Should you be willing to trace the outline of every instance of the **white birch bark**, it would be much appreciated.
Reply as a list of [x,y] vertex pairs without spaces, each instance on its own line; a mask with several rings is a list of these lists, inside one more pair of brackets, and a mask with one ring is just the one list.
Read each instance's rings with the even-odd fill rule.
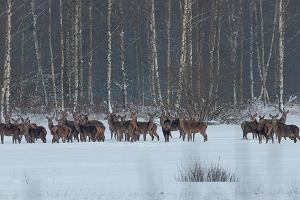
[[82,9],[81,0],[79,0],[78,9],[78,53],[79,65],[79,92],[80,96],[78,97],[83,97],[83,84],[84,86],[83,79],[83,52],[82,47],[83,43],[82,36]]
[[250,86],[251,100],[255,99],[254,98],[254,84],[253,67],[253,0],[250,0],[250,39],[249,43],[250,41],[249,47],[250,45],[249,60],[250,76]]
[[61,65],[60,63],[61,71],[61,104],[61,110],[64,111],[65,109],[64,88],[64,69],[65,65],[64,50],[64,42],[63,25],[63,14],[62,9],[63,11],[63,5],[62,0],[60,0],[60,33],[60,38],[61,56]]
[[88,65],[89,65],[88,90],[88,96],[89,102],[92,106],[94,104],[93,99],[93,64],[93,17],[92,12],[93,2],[94,1],[90,0],[89,11],[89,60]]
[[150,32],[150,40],[151,58],[151,63],[153,67],[155,76],[155,88],[157,95],[156,99],[157,99],[158,106],[165,112],[165,109],[163,104],[161,91],[159,74],[159,70],[157,54],[156,35],[155,15],[154,2],[154,0],[150,0],[150,21],[149,26]]
[[75,3],[75,10],[74,29],[74,53],[73,57],[74,61],[74,68],[75,76],[74,74],[75,87],[73,103],[73,111],[76,112],[78,107],[79,86],[79,71],[78,67],[79,61],[79,23],[79,1],[81,0],[76,0]]
[[4,115],[8,114],[10,107],[10,93],[11,73],[11,24],[12,8],[12,4],[11,0],[7,0],[7,19],[6,26],[5,53],[4,69],[3,78],[3,83],[1,93],[0,112],[0,121],[4,121]]
[[167,106],[168,110],[170,110],[171,98],[171,75],[170,71],[171,59],[171,45],[170,34],[170,30],[171,12],[171,0],[167,0],[167,9],[166,22],[166,26],[167,32],[166,30],[167,42],[167,60],[166,64],[167,70]]
[[108,8],[107,25],[108,28],[107,33],[108,40],[107,65],[107,100],[108,110],[111,114],[112,113],[111,96],[111,90],[112,66],[111,56],[112,54],[112,46],[111,39],[112,41],[111,26],[111,16],[112,0],[108,0]]
[[122,84],[123,108],[123,112],[125,113],[127,106],[128,102],[127,101],[127,83],[125,67],[125,54],[124,41],[123,16],[123,1],[121,0],[120,3],[120,11],[121,17],[120,40],[120,61],[121,65],[122,79]]
[[39,77],[41,78],[43,94],[44,96],[44,100],[45,106],[48,106],[48,99],[47,95],[46,86],[44,78],[42,65],[41,58],[40,47],[38,42],[37,33],[37,16],[35,12],[35,0],[31,0],[31,13],[33,17],[33,29],[32,27],[33,35],[34,45],[35,49],[36,59],[38,70]]
[[187,0],[184,0],[183,13],[182,19],[182,23],[181,42],[180,61],[179,76],[179,78],[177,91],[176,98],[175,107],[178,111],[180,109],[182,96],[183,86],[183,73],[185,68],[185,64],[186,46],[186,29],[187,7]]
[[278,22],[279,40],[278,46],[279,52],[279,57],[278,61],[279,71],[279,107],[280,111],[283,111],[284,108],[283,99],[283,77],[284,57],[285,45],[284,47],[285,37],[285,23],[284,18],[285,12],[283,2],[283,0],[279,0],[278,9],[279,18]]
[[55,72],[53,56],[52,39],[52,30],[51,26],[52,20],[52,8],[51,10],[52,4],[52,0],[49,0],[48,3],[49,4],[48,7],[49,20],[48,29],[48,34],[49,46],[50,56],[51,70],[52,82],[52,86],[54,102],[55,111],[59,110],[58,109],[57,95],[56,90]]

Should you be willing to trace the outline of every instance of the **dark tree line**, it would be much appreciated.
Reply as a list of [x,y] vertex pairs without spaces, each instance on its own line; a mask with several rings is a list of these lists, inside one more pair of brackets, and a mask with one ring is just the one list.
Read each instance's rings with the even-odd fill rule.
[[0,0],[0,73],[1,115],[12,112],[35,112],[57,110],[74,110],[90,109],[103,112],[109,109],[110,105],[114,109],[126,109],[133,106],[154,106],[165,110],[176,111],[183,110],[192,114],[198,114],[205,118],[211,118],[213,112],[225,105],[237,106],[256,99],[261,99],[265,104],[276,103],[282,109],[284,102],[292,95],[299,95],[300,89],[297,84],[300,73],[300,14],[300,1],[296,0],[194,0],[167,0],[163,1],[153,0],[108,0],[104,1],[90,0]]

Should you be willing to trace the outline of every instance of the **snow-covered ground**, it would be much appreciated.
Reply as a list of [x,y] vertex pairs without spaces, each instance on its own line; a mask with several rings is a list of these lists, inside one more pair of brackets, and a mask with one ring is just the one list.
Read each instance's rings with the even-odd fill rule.
[[[37,143],[33,144],[26,144],[23,139],[22,144],[13,145],[10,138],[5,137],[5,144],[0,146],[0,199],[6,200],[11,199],[28,199],[32,200],[51,199],[107,199],[112,200],[159,199],[178,200],[207,199],[229,200],[234,199],[300,199],[300,142],[295,143],[288,139],[280,144],[276,143],[258,144],[258,140],[252,140],[249,133],[249,141],[242,140],[242,134],[239,125],[217,125],[208,127],[208,142],[204,143],[202,135],[196,135],[196,142],[184,142],[178,138],[179,134],[174,132],[170,143],[164,143],[161,127],[158,127],[161,140],[151,142],[149,136],[146,142],[142,141],[136,143],[118,142],[111,140],[107,122],[103,121],[107,126],[105,143],[70,143],[50,144],[52,135],[48,134],[48,144]],[[174,177],[178,174],[178,169],[191,163],[195,159],[205,164],[218,163],[224,168],[236,174],[240,181],[236,183],[190,183],[176,182]],[[287,123],[300,124],[300,118],[295,116],[289,116]],[[41,125],[47,126],[45,119],[39,119]]]

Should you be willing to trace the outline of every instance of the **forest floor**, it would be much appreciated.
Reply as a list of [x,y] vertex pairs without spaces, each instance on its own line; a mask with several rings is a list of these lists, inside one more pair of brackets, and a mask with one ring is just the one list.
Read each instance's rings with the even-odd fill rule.
[[[0,146],[0,199],[7,200],[12,199],[16,200],[23,199],[38,200],[47,199],[87,199],[132,200],[139,199],[143,200],[150,199],[186,200],[199,199],[215,200],[250,199],[258,200],[263,199],[300,199],[300,142],[294,143],[289,139],[283,140],[281,144],[271,142],[260,144],[249,133],[248,140],[242,140],[242,133],[239,125],[219,125],[209,126],[207,131],[208,141],[204,143],[202,135],[196,135],[195,142],[182,142],[177,132],[173,132],[173,137],[169,143],[165,143],[163,137],[160,126],[158,126],[160,141],[151,141],[149,136],[146,141],[140,141],[135,143],[123,142],[118,142],[111,140],[107,122],[103,121],[106,126],[106,139],[104,143],[68,143],[50,144],[51,136],[48,132],[47,145],[40,142],[33,144],[26,144],[24,140],[18,145],[12,144],[11,138],[5,138],[5,144]],[[240,182],[228,183],[194,183],[178,182],[174,179],[178,174],[179,169],[190,164],[195,160],[207,165],[218,163],[227,170],[236,174]],[[300,125],[300,116],[291,115],[286,123]],[[47,128],[46,119],[36,119],[43,125]]]

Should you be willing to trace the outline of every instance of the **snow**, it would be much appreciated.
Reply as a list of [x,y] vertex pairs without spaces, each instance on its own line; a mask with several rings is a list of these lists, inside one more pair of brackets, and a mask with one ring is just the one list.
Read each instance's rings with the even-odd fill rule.
[[[0,145],[0,200],[15,199],[62,199],[66,200],[73,199],[131,199],[165,199],[169,200],[212,199],[224,200],[239,199],[300,199],[300,177],[299,173],[300,155],[299,141],[295,144],[289,139],[283,140],[281,144],[269,142],[268,144],[259,144],[257,140],[252,140],[249,133],[248,141],[242,139],[242,133],[239,125],[217,125],[209,126],[207,131],[208,137],[208,142],[203,143],[203,138],[200,134],[196,136],[195,142],[184,142],[179,138],[179,133],[174,132],[170,143],[164,143],[161,127],[157,126],[161,140],[152,142],[148,136],[146,142],[140,141],[136,143],[110,141],[110,134],[107,122],[103,121],[106,126],[106,141],[102,143],[70,143],[50,144],[51,137],[49,133],[46,145],[40,142],[33,144],[26,144],[23,138],[22,144],[15,145],[11,143],[11,138],[5,137],[4,145]],[[175,178],[180,167],[188,165],[194,160],[199,160],[205,164],[218,163],[224,168],[236,174],[240,181],[236,183],[188,183],[176,182]],[[300,125],[300,116],[289,116],[287,123]],[[42,118],[37,118],[32,122],[39,122],[47,128],[46,120]]]

